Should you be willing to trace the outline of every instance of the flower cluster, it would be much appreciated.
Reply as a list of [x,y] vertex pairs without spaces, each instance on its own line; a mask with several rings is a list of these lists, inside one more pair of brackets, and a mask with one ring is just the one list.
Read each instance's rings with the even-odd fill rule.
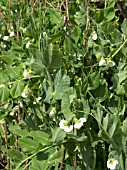
[[[60,128],[64,130],[66,132],[71,132],[73,129],[73,125],[69,125],[69,122],[63,119],[64,120],[61,120],[59,124]],[[78,120],[77,118],[75,121],[74,128],[79,130],[83,125],[85,121],[86,122],[87,121],[86,118],[81,118]]]
[[106,60],[102,58],[99,62],[99,66],[106,66],[111,67],[115,66],[115,62],[111,60],[110,59]]
[[69,122],[65,120],[61,120],[59,124],[60,128],[64,130],[66,132],[71,132],[73,129],[73,125],[69,125],[68,123]]

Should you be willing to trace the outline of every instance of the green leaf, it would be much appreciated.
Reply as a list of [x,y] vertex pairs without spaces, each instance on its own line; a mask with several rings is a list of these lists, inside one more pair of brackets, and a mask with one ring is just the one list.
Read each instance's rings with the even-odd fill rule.
[[76,26],[73,32],[73,39],[74,39],[76,44],[77,44],[79,39],[81,35],[81,30],[79,26]]
[[43,50],[39,51],[39,49],[33,48],[31,50],[30,48],[30,53],[31,57],[33,57],[35,61],[33,62],[32,67],[33,71],[36,72],[43,72],[45,68],[45,66],[43,60]]
[[108,1],[108,8],[114,7],[116,2],[116,0],[112,0]]
[[3,61],[9,65],[12,65],[14,58],[14,56],[10,53],[6,53],[8,54],[2,54],[0,57]]
[[119,71],[117,75],[118,75],[119,80],[119,84],[121,84],[127,77],[127,67],[123,69],[119,68]]
[[35,151],[35,150],[38,146],[38,142],[33,140],[29,138],[20,138],[19,141],[19,148],[20,146],[22,150],[26,152],[31,152]]
[[127,30],[126,32],[127,26],[127,19],[124,19],[123,23],[122,24],[121,29],[124,35],[127,36]]
[[102,82],[102,83],[96,90],[92,91],[96,99],[100,101],[98,102],[103,102],[108,96],[108,90],[107,86],[105,82]]
[[65,75],[62,75],[61,70],[59,70],[56,75],[54,82],[54,90],[55,88],[53,95],[53,100],[56,101],[54,100],[58,100],[62,99],[63,94],[68,90],[70,84],[70,80],[69,76]]
[[61,12],[60,12],[55,9],[51,8],[49,9],[50,15],[50,19],[51,23],[55,24],[59,24],[61,21]]
[[49,141],[54,143],[58,142],[62,142],[60,141],[64,140],[65,136],[66,138],[66,133],[61,129],[57,127],[53,129],[52,130],[52,136],[49,140]]
[[48,163],[51,164],[55,162],[59,162],[60,164],[62,157],[62,150],[58,151],[54,152],[56,153],[51,154],[49,158],[48,159]]
[[32,164],[30,165],[29,170],[42,170],[40,169],[44,170],[48,170],[48,166],[49,166],[47,162],[47,160],[38,160],[37,158],[33,158],[32,160]]
[[115,16],[115,12],[114,8],[107,8],[106,11],[106,16],[105,16],[107,20],[107,21],[111,21]]
[[33,137],[34,141],[36,141],[44,146],[47,145],[49,145],[50,144],[49,139],[49,134],[45,132],[41,131],[31,131],[29,135],[32,137]]
[[75,15],[74,14],[75,21],[77,24],[78,25],[85,25],[86,21],[85,20],[85,13],[84,15],[85,11],[81,12],[82,11],[77,11]]
[[[101,123],[103,116],[103,112],[101,108],[99,107],[98,106],[96,112],[94,109],[93,113],[96,119],[99,123]],[[106,121],[105,119],[104,121]],[[105,124],[105,126],[106,126],[106,125]]]
[[15,81],[12,85],[11,92],[10,90],[11,95],[13,98],[17,98],[17,97],[21,96],[22,91],[23,93],[24,86],[24,82],[20,80]]
[[58,39],[59,41],[62,36],[62,31],[58,31],[56,34],[50,35],[49,39],[49,43],[54,43],[58,41]]
[[72,42],[69,37],[66,36],[64,40],[64,51],[68,53],[71,52],[72,52],[73,46]]
[[23,160],[23,156],[20,151],[13,149],[9,149],[8,152],[8,156],[11,160],[15,162],[19,162]]
[[104,10],[102,9],[98,11],[97,10],[95,14],[96,18],[96,22],[98,23],[101,23],[104,19]]
[[113,42],[116,43],[122,42],[122,36],[121,32],[116,29],[112,31],[114,32],[110,35],[112,35]]
[[1,85],[0,90],[0,102],[6,102],[8,99],[10,94],[10,90],[4,85]]
[[52,60],[50,66],[51,73],[53,69],[60,68],[61,67],[63,62],[62,61],[62,53],[59,49],[58,47],[54,47],[53,52]]
[[6,67],[6,72],[9,77],[13,79],[19,79],[21,76],[22,66],[18,66],[14,67],[15,66],[11,67],[10,66]]
[[127,117],[123,122],[122,130],[126,136],[127,134]]
[[100,83],[99,84],[100,78],[100,74],[98,72],[94,72],[91,74],[90,75],[88,79],[89,86],[89,90],[93,90],[98,88]]
[[119,95],[124,95],[125,93],[125,89],[123,85],[118,85],[116,89],[115,90],[116,94]]
[[6,73],[4,69],[1,73],[0,71],[0,84],[8,83],[9,82],[9,78]]
[[68,91],[64,93],[63,97],[62,98],[61,106],[61,110],[64,115],[66,120],[70,121],[73,117],[74,115],[72,111],[71,113],[70,106],[72,101],[74,100],[72,99],[76,97],[76,93],[74,96],[75,91],[74,93],[74,89],[73,88],[71,92],[71,89],[68,89]]
[[43,57],[43,62],[47,69],[50,65],[52,60],[53,47],[53,44],[49,44],[46,48],[45,50],[44,48]]
[[22,128],[18,125],[20,124],[14,124],[16,125],[11,124],[9,127],[9,131],[13,134],[15,134],[19,136],[24,137],[29,136],[29,131],[28,131],[24,129],[20,129]]

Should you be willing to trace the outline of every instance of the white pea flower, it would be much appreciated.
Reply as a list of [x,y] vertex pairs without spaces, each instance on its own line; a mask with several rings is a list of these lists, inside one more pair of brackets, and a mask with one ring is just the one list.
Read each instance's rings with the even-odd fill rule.
[[115,62],[110,60],[108,61],[107,62],[107,66],[111,67],[115,66]]
[[83,123],[87,121],[86,118],[80,118],[78,121],[77,119],[74,125],[74,128],[79,129],[83,126]]
[[34,104],[40,103],[39,102],[42,98],[43,97],[38,97],[38,99],[37,97],[33,103]]
[[26,45],[27,50],[31,44],[31,42],[29,40]]
[[14,35],[14,31],[11,31],[10,33],[10,37],[13,37]]
[[24,78],[29,79],[32,77],[32,73],[31,75],[32,71],[31,70],[27,71],[28,70],[24,70],[23,74]]
[[14,116],[15,113],[14,112],[10,112],[10,115],[13,116]]
[[105,59],[101,59],[99,62],[99,66],[106,66],[107,64],[106,60]]
[[4,36],[3,39],[5,41],[7,41],[9,38],[9,36]]
[[4,48],[6,48],[6,43],[5,45],[2,41],[1,43],[1,47]]
[[29,90],[28,86],[26,86],[23,91],[21,95],[23,98],[27,98],[30,93],[30,88]]
[[93,32],[92,36],[92,40],[95,40],[93,41],[97,40],[97,36],[96,32]]
[[2,88],[6,86],[4,84],[0,84],[0,88]]
[[67,121],[65,120],[61,120],[59,124],[60,128],[64,130],[66,132],[71,132],[73,129],[73,125],[71,125],[69,126]]
[[53,107],[49,113],[49,115],[51,118],[54,114],[55,116],[56,111],[55,107]]
[[39,102],[42,98],[43,97],[38,97],[36,100],[38,104]]
[[108,159],[107,162],[107,168],[111,170],[115,170],[116,166],[118,163],[118,161],[112,158],[110,159]]
[[23,103],[21,101],[19,104],[22,109],[23,107]]

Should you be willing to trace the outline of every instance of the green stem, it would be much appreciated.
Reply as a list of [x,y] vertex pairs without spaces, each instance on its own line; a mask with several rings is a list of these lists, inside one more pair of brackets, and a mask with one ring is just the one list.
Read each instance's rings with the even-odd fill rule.
[[120,160],[120,165],[122,170],[125,170],[124,165],[123,153],[121,151]]
[[[91,170],[94,170],[96,165],[96,151],[94,146],[93,149],[93,156],[94,156],[92,168]],[[91,144],[93,140],[93,139],[89,129],[87,129],[88,134],[90,138]]]
[[46,147],[42,149],[37,152],[36,152],[28,157],[22,161],[21,162],[16,168],[15,170],[18,170],[19,167],[28,160],[31,159],[38,154],[38,153],[43,152],[52,147],[52,145],[47,147]]
[[117,50],[111,57],[112,58],[120,51],[127,41],[127,39],[125,39],[125,41],[123,43]]

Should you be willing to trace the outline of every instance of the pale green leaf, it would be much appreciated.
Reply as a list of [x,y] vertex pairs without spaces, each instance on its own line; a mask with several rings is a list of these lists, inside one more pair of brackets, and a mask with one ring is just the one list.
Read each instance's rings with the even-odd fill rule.
[[20,80],[16,80],[18,81],[15,81],[12,85],[11,91],[10,92],[12,97],[16,98],[20,96],[23,91],[24,87],[24,82]]

